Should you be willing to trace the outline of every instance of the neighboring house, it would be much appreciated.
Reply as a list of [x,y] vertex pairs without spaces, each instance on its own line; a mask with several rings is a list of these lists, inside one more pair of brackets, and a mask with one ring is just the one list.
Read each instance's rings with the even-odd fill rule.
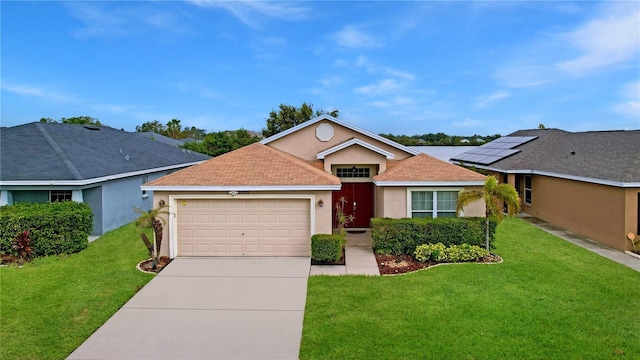
[[197,140],[190,138],[176,139],[152,132],[134,132],[133,134],[153,140],[177,147],[184,145],[185,143],[194,142],[199,142],[202,140]]
[[133,207],[149,210],[152,206],[152,194],[140,189],[141,184],[198,163],[211,157],[182,149],[130,133],[104,126],[79,125],[50,123],[30,123],[0,130],[1,151],[0,164],[0,206],[21,202],[36,202],[41,203],[70,200],[87,203],[94,212],[94,229],[92,235],[99,235],[133,221],[138,216]]
[[417,151],[439,159],[445,161],[450,161],[454,157],[477,147],[478,146],[410,146],[408,147]]
[[573,133],[555,129],[521,130],[452,158],[458,163],[488,170],[502,182],[513,184],[520,194],[523,212],[592,239],[610,247],[620,250],[631,249],[631,244],[627,237],[628,233],[640,234],[640,130],[624,131],[598,131]]
[[[372,217],[454,217],[458,191],[465,189],[481,189],[485,179],[483,175],[437,159],[327,115],[323,115],[261,141],[145,184],[142,189],[154,192],[154,203],[162,201],[169,205],[168,228],[165,234],[163,253],[171,257],[186,256],[310,256],[310,235],[331,232],[335,226],[335,205],[344,197],[344,213],[355,216],[352,228],[368,228]],[[484,216],[484,203],[480,202],[465,209],[466,216]]]

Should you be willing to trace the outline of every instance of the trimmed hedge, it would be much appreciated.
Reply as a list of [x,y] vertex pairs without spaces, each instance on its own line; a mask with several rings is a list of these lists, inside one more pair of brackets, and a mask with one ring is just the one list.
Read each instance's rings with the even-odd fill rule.
[[338,262],[342,256],[343,248],[345,241],[344,237],[338,234],[316,234],[311,237],[311,255],[312,259],[321,262]]
[[0,207],[0,254],[16,255],[12,249],[12,245],[19,233],[28,230],[32,241],[33,256],[43,256],[73,253],[83,250],[88,246],[88,237],[93,229],[93,213],[87,204],[69,201],[44,204],[34,203],[21,203]]
[[[392,254],[413,254],[417,246],[424,244],[432,244],[441,243],[445,246],[467,244],[481,246],[485,246],[485,218],[477,217],[463,217],[459,218],[404,218],[400,219],[382,218],[371,219],[371,231],[375,253]],[[490,244],[493,240],[497,224],[496,220],[490,220]]]

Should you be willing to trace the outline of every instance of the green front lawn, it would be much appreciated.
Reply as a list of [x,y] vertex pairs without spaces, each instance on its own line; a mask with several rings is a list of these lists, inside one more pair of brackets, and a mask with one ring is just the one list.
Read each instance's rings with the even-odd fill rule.
[[21,268],[14,266],[0,268],[0,315],[1,319],[0,340],[0,359],[61,359],[66,357],[86,339],[154,276],[139,272],[135,267],[136,263],[149,256],[132,223],[106,234],[79,253],[68,256],[55,256],[37,259]]
[[504,258],[504,263],[495,265],[467,264],[441,266],[405,275],[389,277],[346,276],[342,277],[314,276],[309,281],[300,359],[619,359],[638,359],[640,352],[640,274],[546,233],[519,219],[507,219],[498,227],[495,251]]

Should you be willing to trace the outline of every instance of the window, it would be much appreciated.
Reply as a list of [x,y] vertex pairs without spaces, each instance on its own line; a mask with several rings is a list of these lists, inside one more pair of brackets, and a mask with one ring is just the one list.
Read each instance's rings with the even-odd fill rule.
[[71,201],[72,199],[72,191],[70,190],[51,190],[49,193],[49,200],[50,202],[54,202]]
[[336,173],[337,177],[342,178],[369,178],[370,176],[370,168],[359,168],[354,167],[350,168],[338,168],[336,169]]
[[458,195],[458,191],[411,191],[410,202],[411,217],[415,218],[436,217],[456,217],[456,213],[455,211]]
[[526,175],[525,177],[524,175],[524,201],[525,203],[530,205],[532,202],[532,180],[531,176]]

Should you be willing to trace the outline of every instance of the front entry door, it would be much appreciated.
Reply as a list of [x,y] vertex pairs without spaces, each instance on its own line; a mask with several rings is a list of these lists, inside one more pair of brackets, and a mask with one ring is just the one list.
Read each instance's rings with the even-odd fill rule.
[[370,228],[370,220],[374,215],[374,190],[373,183],[343,183],[340,191],[334,191],[332,197],[332,210],[334,226],[335,228],[336,211],[335,207],[342,197],[346,200],[344,207],[344,212],[347,216],[354,215],[354,222],[347,225],[347,227],[362,228]]

